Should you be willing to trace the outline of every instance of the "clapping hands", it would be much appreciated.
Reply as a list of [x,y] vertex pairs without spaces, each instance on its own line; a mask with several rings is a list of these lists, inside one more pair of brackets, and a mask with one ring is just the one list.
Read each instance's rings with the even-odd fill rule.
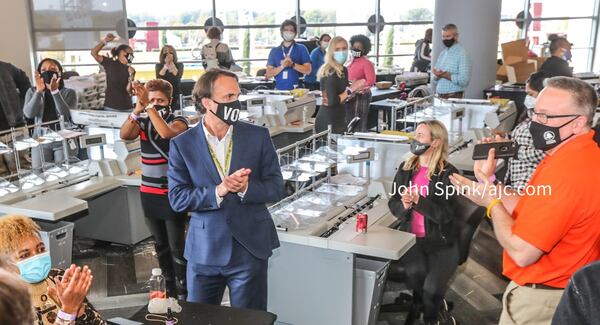
[[55,278],[56,288],[48,287],[48,294],[56,298],[60,301],[62,311],[69,314],[77,314],[87,295],[92,285],[93,277],[92,273],[88,266],[78,267],[73,264],[70,268],[66,270],[62,278],[58,277]]
[[228,192],[235,193],[242,193],[246,191],[248,186],[249,177],[251,170],[247,168],[241,168],[235,172],[230,175],[226,176],[223,181],[217,188],[218,194],[220,197],[224,197]]

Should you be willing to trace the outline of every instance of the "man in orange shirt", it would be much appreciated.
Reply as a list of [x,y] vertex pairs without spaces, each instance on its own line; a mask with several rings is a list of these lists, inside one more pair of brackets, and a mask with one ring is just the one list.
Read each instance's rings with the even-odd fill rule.
[[490,150],[487,160],[474,163],[478,184],[458,175],[451,176],[454,186],[474,189],[464,194],[477,204],[487,207],[488,215],[492,220],[496,237],[504,249],[503,274],[512,280],[504,293],[500,324],[550,324],[556,307],[571,276],[579,269],[587,264],[600,259],[600,193],[597,189],[600,182],[600,149],[594,140],[591,126],[597,103],[597,95],[591,86],[580,80],[564,77],[549,78],[546,87],[540,94],[537,100],[530,129],[535,147],[545,152],[545,157],[537,168],[524,192],[516,193],[501,185],[490,184],[496,166],[494,149]]

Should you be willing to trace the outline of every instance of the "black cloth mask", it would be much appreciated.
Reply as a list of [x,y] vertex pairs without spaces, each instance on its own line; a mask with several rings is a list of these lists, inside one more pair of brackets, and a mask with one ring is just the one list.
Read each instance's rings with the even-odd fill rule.
[[241,108],[241,104],[239,100],[235,100],[231,102],[225,103],[220,103],[213,100],[214,103],[218,104],[218,107],[216,113],[212,111],[210,112],[212,113],[225,123],[229,125],[233,125],[238,121],[240,113]]
[[356,58],[361,57],[362,55],[362,51],[358,49],[352,49],[351,52],[352,56]]
[[133,54],[127,54],[126,58],[128,63],[130,64],[132,63],[134,58]]
[[419,156],[426,152],[431,146],[431,144],[423,143],[420,142],[415,139],[415,140],[412,141],[410,145],[410,149],[411,153],[417,156]]
[[561,139],[560,134],[560,129],[575,120],[578,117],[574,117],[574,118],[567,122],[557,127],[548,126],[531,120],[531,123],[529,128],[530,134],[531,132],[534,147],[539,150],[546,151],[553,149],[561,143],[573,136],[573,134],[564,139]]
[[57,72],[48,70],[41,73],[40,75],[43,80],[45,84],[50,84],[53,77],[56,75],[56,79],[57,78],[59,77]]
[[153,105],[153,106],[163,119],[169,114],[171,110],[170,106],[166,105]]
[[444,39],[443,42],[444,45],[449,48],[453,46],[455,42],[455,39]]

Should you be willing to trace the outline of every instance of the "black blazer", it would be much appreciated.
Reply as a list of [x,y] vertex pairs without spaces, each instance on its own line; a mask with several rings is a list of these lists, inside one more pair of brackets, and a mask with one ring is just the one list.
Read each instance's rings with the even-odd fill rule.
[[414,175],[414,170],[406,171],[402,169],[405,162],[400,164],[393,183],[395,193],[390,199],[388,203],[389,208],[392,213],[400,222],[398,229],[403,231],[410,232],[413,213],[413,209],[419,212],[425,217],[425,248],[431,251],[451,245],[456,241],[457,233],[455,226],[454,204],[455,196],[450,196],[446,200],[446,188],[452,185],[448,176],[459,172],[454,166],[446,162],[443,170],[439,173],[432,176],[428,186],[429,191],[426,197],[421,196],[418,203],[409,209],[405,209],[402,203],[401,198],[398,192],[398,187],[403,185],[408,186]]

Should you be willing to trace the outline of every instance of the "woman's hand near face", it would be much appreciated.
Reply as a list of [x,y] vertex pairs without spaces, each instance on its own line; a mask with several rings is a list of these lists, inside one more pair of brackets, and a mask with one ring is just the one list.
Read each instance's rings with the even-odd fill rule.
[[165,65],[170,66],[172,63],[173,65],[173,54],[169,53],[167,53],[165,57]]
[[45,89],[45,84],[39,72],[36,71],[35,74],[35,82],[36,92],[41,93],[43,93]]
[[46,87],[51,91],[53,92],[57,90],[59,86],[61,77],[59,77],[55,74],[51,80],[50,84],[46,84]]
[[148,92],[144,85],[139,82],[140,81],[136,81],[132,83],[132,86],[134,93],[137,97],[138,103],[144,108],[149,104],[148,93]]

